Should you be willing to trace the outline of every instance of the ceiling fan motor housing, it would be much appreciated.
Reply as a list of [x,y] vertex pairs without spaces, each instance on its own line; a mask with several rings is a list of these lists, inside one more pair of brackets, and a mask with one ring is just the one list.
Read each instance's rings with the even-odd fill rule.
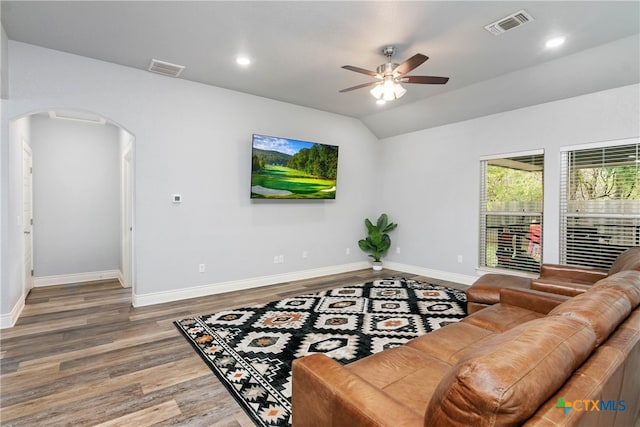
[[387,75],[392,74],[394,70],[399,64],[388,62],[389,63],[382,64],[377,67],[376,71],[379,75],[383,76]]

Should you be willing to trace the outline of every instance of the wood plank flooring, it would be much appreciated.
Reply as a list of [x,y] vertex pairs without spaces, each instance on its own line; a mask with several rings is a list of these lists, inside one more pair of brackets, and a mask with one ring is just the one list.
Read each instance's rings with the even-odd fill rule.
[[104,281],[70,285],[34,288],[28,296],[25,307],[15,327],[0,331],[0,425],[5,426],[164,426],[175,425],[229,427],[254,425],[210,370],[171,323],[177,319],[266,302],[292,296],[395,275],[465,289],[463,285],[387,270],[379,272],[360,270],[352,272],[181,301],[138,308],[131,307],[131,290],[122,288],[117,281]]

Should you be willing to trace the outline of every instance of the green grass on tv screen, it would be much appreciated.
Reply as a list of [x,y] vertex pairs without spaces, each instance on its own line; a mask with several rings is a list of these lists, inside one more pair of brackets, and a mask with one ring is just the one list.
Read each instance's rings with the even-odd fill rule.
[[297,199],[301,198],[318,199],[335,199],[336,179],[319,178],[311,174],[284,166],[271,165],[267,164],[258,170],[253,170],[251,180],[251,198],[286,198]]

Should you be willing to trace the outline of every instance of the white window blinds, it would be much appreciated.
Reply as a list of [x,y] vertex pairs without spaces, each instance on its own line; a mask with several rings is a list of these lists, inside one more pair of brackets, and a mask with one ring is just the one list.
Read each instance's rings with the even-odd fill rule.
[[544,166],[544,154],[541,150],[532,152],[511,154],[498,157],[488,157],[481,159],[480,236],[480,267],[488,267],[527,272],[539,272],[542,253],[543,176]]
[[564,263],[608,269],[612,264],[619,253],[630,247],[640,245],[640,156],[638,138],[616,142],[576,148],[569,147],[562,149],[560,224],[560,262]]

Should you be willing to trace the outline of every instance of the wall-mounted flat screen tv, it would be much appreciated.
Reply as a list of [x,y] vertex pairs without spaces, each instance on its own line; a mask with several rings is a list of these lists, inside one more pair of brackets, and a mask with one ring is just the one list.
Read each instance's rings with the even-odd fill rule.
[[338,146],[279,137],[254,134],[252,138],[252,156],[251,199],[335,199],[338,163]]

